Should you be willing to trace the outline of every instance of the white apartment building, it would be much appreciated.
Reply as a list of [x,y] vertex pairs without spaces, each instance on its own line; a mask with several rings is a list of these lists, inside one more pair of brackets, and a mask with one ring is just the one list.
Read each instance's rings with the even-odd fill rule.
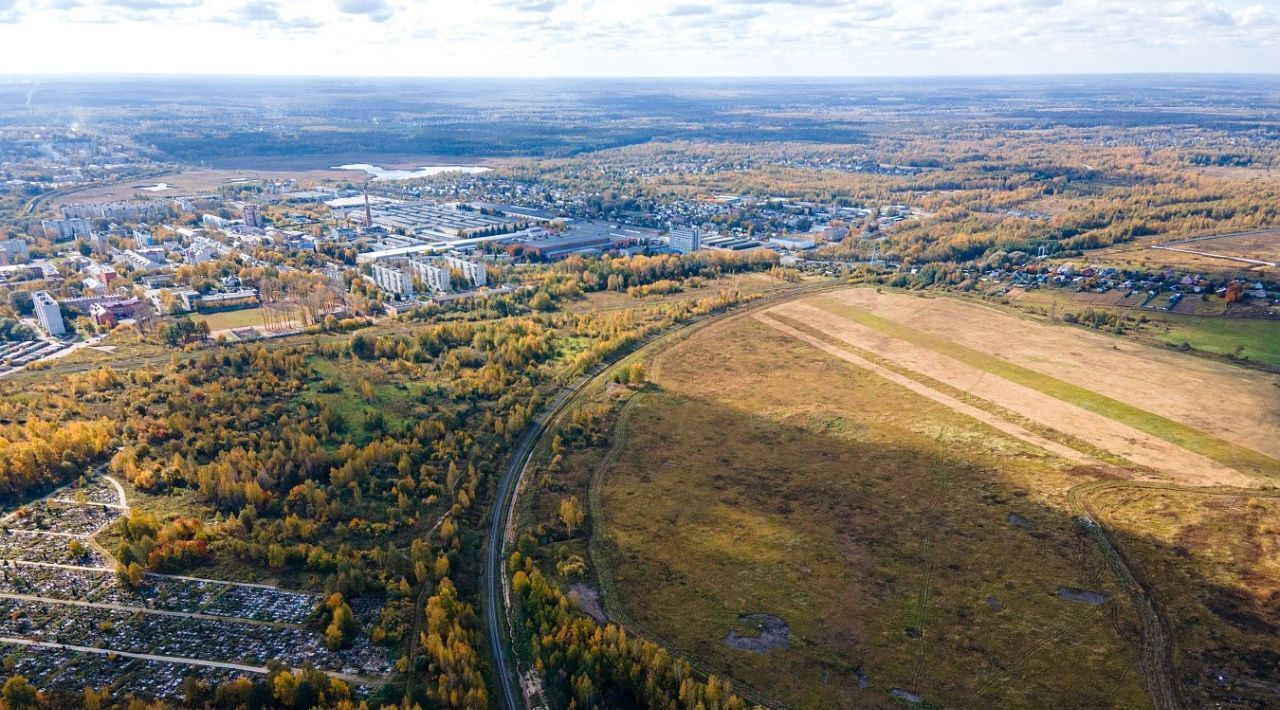
[[17,263],[20,260],[26,260],[29,256],[28,244],[24,240],[18,239],[11,239],[9,240],[0,241],[0,266],[6,266]]
[[448,267],[456,270],[462,273],[468,280],[473,287],[479,287],[487,285],[487,271],[482,263],[453,256],[445,256],[444,260]]
[[414,273],[430,290],[438,292],[448,292],[452,290],[451,274],[448,269],[436,262],[421,260],[414,260],[410,262]]
[[87,234],[91,232],[91,222],[87,219],[77,218],[57,220],[42,220],[41,225],[46,237],[56,241],[64,241],[72,239],[81,234]]
[[39,291],[32,294],[32,299],[35,313],[43,329],[51,336],[60,336],[65,335],[66,331],[64,322],[57,301],[46,291]]
[[259,205],[253,204],[245,204],[242,210],[242,215],[244,223],[247,227],[251,227],[256,228],[261,227],[261,213]]
[[413,284],[411,275],[401,270],[398,266],[377,264],[371,266],[371,273],[374,283],[383,291],[397,298],[406,300],[413,298],[414,294]]
[[674,225],[669,227],[669,244],[672,249],[681,253],[689,253],[698,251],[701,247],[701,231],[697,227],[675,226]]

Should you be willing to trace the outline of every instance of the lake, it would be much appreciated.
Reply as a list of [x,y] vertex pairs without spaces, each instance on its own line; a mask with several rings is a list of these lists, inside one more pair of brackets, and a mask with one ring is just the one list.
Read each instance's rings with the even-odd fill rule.
[[369,164],[360,163],[335,166],[333,169],[362,171],[370,175],[376,180],[404,180],[431,176],[446,172],[481,173],[492,169],[487,167],[477,166],[444,165],[422,166],[416,169],[388,169]]

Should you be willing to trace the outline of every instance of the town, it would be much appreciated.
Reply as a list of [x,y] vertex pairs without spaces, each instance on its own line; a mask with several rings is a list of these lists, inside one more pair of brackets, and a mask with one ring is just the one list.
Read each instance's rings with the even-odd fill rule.
[[[1280,468],[1274,393],[1280,385],[1280,152],[1267,123],[1279,106],[1273,77],[540,80],[166,76],[0,80],[0,589],[0,706],[20,708],[285,708],[934,707],[1266,707],[1280,696],[1274,550]],[[247,23],[303,21],[282,2]]]

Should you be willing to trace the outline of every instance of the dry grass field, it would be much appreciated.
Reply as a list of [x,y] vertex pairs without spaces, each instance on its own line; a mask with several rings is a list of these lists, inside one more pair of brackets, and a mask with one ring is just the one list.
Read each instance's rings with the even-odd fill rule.
[[[1280,498],[1278,493],[1276,377],[1069,327],[1043,324],[976,303],[848,288],[726,319],[632,360],[646,359],[650,383],[616,403],[609,446],[571,451],[531,516],[553,519],[555,501],[575,490],[590,495],[591,577],[600,582],[603,613],[774,704],[798,707],[892,707],[914,698],[933,706],[1053,707],[1146,707],[1164,678],[1185,706],[1263,706],[1280,698],[1280,565]],[[1107,545],[1080,522],[1088,517],[1102,523]],[[565,553],[586,554],[578,540]]]
[[1274,490],[1255,494],[1225,491],[1189,491],[1121,486],[1102,486],[1088,496],[1096,517],[1113,531],[1113,536],[1134,564],[1166,624],[1172,644],[1171,661],[1187,707],[1275,707],[1280,701],[1280,498]]
[[1280,271],[1280,267],[1247,263],[1224,257],[1232,257],[1280,263],[1280,228],[1224,236],[1220,238],[1174,245],[1178,250],[1153,248],[1172,240],[1167,236],[1139,240],[1098,251],[1091,258],[1098,263],[1134,266],[1150,269],[1170,268],[1187,271],[1256,273],[1260,277],[1273,277]]
[[1038,391],[1191,450],[1225,465],[1253,466],[1261,473],[1280,476],[1280,377],[1156,348],[1150,348],[1088,330],[1045,324],[988,307],[947,298],[933,298],[864,289],[851,289],[810,301],[813,311],[824,311],[825,322],[872,332],[899,348],[930,352],[947,366],[964,365]]
[[[603,557],[606,610],[638,633],[650,635],[782,704],[801,707],[889,707],[900,702],[891,693],[904,690],[938,706],[1034,707],[1045,697],[1060,698],[1065,706],[1114,705],[1141,707],[1148,703],[1137,668],[1135,616],[1096,548],[1066,510],[1066,490],[1107,475],[1105,468],[1075,464],[813,347],[753,318],[743,317],[714,325],[661,353],[651,364],[651,383],[625,406],[611,455],[570,457],[567,468],[601,465],[603,519],[593,521]],[[749,637],[756,633],[740,617],[754,614],[775,615],[789,626],[789,644],[761,653],[727,645],[731,630]],[[1071,589],[1100,593],[1107,600],[1096,605],[1059,596]]]
[[[216,193],[220,187],[237,180],[296,180],[303,184],[313,184],[328,180],[360,182],[364,174],[354,171],[319,169],[303,169],[295,170],[283,168],[273,170],[196,168],[177,171],[150,178],[123,181],[116,184],[88,188],[60,196],[53,201],[54,207],[66,204],[120,201],[143,198],[164,200],[173,197]],[[165,184],[169,189],[151,191],[143,188],[153,187],[161,183]]]

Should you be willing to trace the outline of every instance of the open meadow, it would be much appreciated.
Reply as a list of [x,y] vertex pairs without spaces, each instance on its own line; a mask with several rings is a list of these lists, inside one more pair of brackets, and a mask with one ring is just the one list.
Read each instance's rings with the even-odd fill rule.
[[1095,257],[1105,262],[1145,268],[1169,268],[1188,271],[1203,271],[1212,273],[1237,272],[1257,278],[1274,278],[1280,268],[1276,264],[1280,263],[1280,229],[1264,229],[1255,231],[1233,232],[1182,241],[1165,236],[1135,241],[1100,251]]
[[[1172,699],[1194,707],[1234,698],[1262,704],[1280,689],[1274,663],[1280,644],[1272,607],[1280,581],[1270,548],[1280,517],[1275,501],[1277,477],[1275,376],[956,300],[847,288],[788,302],[710,325],[678,341],[637,355],[649,371],[645,386],[595,392],[597,402],[613,402],[608,446],[573,450],[558,462],[553,493],[588,489],[592,585],[561,574],[584,609],[662,643],[708,671],[725,675],[756,700],[798,707],[885,707],[903,699],[943,706],[1037,707],[1048,696],[1061,706],[1150,706]],[[555,518],[554,496],[540,496],[534,518]],[[569,540],[559,557],[574,560],[585,548]]]

